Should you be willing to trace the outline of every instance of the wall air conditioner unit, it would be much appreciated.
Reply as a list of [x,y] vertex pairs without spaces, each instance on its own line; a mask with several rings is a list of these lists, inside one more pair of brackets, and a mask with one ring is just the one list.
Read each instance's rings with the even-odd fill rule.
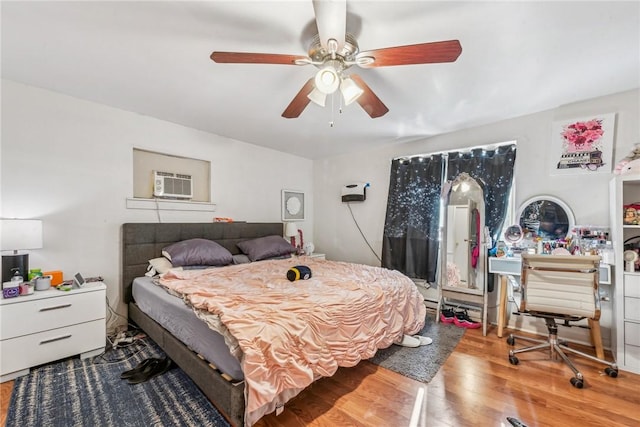
[[355,183],[353,184],[348,184],[343,187],[341,192],[342,198],[341,197],[342,202],[366,201],[366,188],[371,185],[368,183]]
[[191,175],[173,173],[158,171],[153,171],[154,175],[154,180],[153,193],[154,197],[176,199],[191,199],[193,196],[193,184]]

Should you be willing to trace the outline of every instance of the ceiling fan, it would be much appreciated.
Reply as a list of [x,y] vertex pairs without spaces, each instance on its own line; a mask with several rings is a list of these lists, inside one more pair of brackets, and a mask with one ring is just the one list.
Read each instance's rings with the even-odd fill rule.
[[366,68],[432,63],[454,62],[459,56],[462,50],[459,40],[452,40],[391,47],[364,51],[360,51],[355,37],[346,31],[346,0],[313,0],[313,5],[318,33],[312,41],[308,51],[308,56],[264,53],[228,52],[214,51],[210,57],[215,63],[243,63],[297,65],[313,65],[320,69],[315,76],[308,80],[281,115],[286,118],[297,118],[311,101],[324,107],[326,96],[340,90],[346,106],[356,100],[372,119],[385,115],[389,110],[358,74],[346,74],[346,70],[355,65]]

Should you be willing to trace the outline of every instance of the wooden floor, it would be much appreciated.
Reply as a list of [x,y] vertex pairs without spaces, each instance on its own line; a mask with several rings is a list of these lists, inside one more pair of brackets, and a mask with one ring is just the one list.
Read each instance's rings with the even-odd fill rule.
[[[505,417],[515,417],[528,426],[640,426],[640,376],[621,371],[618,378],[610,378],[602,373],[602,367],[590,361],[573,357],[585,378],[585,388],[576,390],[569,382],[572,372],[563,363],[545,360],[545,354],[538,352],[520,355],[520,365],[510,366],[507,357],[509,346],[495,335],[495,328],[489,328],[488,336],[483,337],[480,330],[468,330],[455,350],[428,386],[364,361],[354,368],[340,369],[334,377],[318,381],[292,400],[280,416],[269,415],[258,421],[257,426],[385,426],[402,427],[411,425],[412,413],[415,426],[510,426]],[[4,426],[12,382],[1,384],[1,421]]]

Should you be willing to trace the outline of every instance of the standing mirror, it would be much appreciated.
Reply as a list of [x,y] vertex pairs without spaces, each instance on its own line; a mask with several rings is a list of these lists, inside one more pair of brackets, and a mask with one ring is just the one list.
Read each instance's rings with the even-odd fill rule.
[[557,198],[552,196],[536,196],[524,202],[518,211],[517,216],[520,225],[524,231],[532,233],[534,237],[540,237],[544,240],[558,240],[565,239],[572,231],[575,226],[575,218],[570,208],[564,202]]
[[486,290],[486,275],[485,210],[484,193],[483,188],[476,180],[466,173],[462,173],[456,177],[448,188],[448,193],[443,194],[444,207],[443,224],[443,229],[439,263],[440,273],[439,299],[437,313],[437,319],[439,319],[441,309],[446,306],[469,307],[474,306],[480,310],[480,317],[484,336],[487,331],[487,312],[488,302]]
[[443,245],[446,249],[443,254],[442,266],[444,274],[443,282],[445,286],[458,288],[464,292],[475,293],[482,293],[484,286],[484,251],[482,235],[484,228],[484,197],[482,187],[470,176],[466,173],[462,173],[452,182],[446,206],[446,218],[444,222]]

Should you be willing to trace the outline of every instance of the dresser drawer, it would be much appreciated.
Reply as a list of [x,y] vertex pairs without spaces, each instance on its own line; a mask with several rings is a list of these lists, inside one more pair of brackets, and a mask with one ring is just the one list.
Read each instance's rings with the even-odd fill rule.
[[640,349],[640,323],[628,322],[624,322],[624,342],[627,344],[639,347]]
[[624,318],[629,320],[633,320],[640,321],[640,298],[624,297]]
[[624,292],[625,296],[629,296],[633,297],[640,298],[640,275],[632,274],[634,275],[628,274],[624,276]]
[[9,339],[0,342],[0,351],[2,355],[0,362],[0,374],[4,375],[16,371],[100,348],[104,348],[106,340],[105,321],[102,319],[89,322]]
[[98,291],[71,293],[53,297],[35,300],[29,300],[29,296],[19,297],[25,300],[3,306],[0,315],[0,339],[4,340],[46,330],[54,329],[98,319],[104,319],[106,315],[105,290],[96,290]]
[[509,275],[521,275],[521,267],[522,263],[521,258],[501,257],[500,258],[494,257],[489,257],[489,272],[493,273]]

